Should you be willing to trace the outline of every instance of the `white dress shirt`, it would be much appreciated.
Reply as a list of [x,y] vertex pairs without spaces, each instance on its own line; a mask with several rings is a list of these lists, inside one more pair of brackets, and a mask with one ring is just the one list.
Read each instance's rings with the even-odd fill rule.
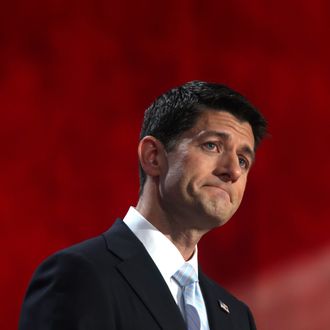
[[[142,243],[158,268],[166,283],[175,301],[184,315],[184,308],[182,298],[182,291],[180,287],[172,277],[181,267],[186,262],[180,252],[172,242],[163,234],[140,214],[134,207],[130,207],[129,210],[123,220],[130,229]],[[195,251],[191,259],[186,261],[191,264],[198,275],[197,245]]]

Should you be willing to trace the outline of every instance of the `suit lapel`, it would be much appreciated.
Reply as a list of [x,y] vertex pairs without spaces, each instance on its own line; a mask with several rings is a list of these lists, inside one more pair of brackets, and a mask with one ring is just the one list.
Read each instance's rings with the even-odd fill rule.
[[203,295],[206,306],[209,321],[210,329],[215,330],[219,329],[224,330],[232,330],[233,326],[231,317],[230,312],[230,306],[227,306],[225,298],[221,297],[222,296],[217,295],[218,290],[214,286],[214,284],[199,270],[199,278],[201,290]]
[[122,260],[117,266],[117,268],[145,305],[161,328],[165,330],[179,329],[177,330],[185,329],[185,324],[178,307],[175,302],[171,293],[158,269],[142,244],[130,230],[123,221],[118,219],[112,227],[104,234],[107,244],[108,249]]

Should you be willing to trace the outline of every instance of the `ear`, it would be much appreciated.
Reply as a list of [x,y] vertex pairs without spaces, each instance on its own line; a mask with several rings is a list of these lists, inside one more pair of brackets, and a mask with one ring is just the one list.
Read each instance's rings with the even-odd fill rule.
[[164,165],[164,160],[165,150],[163,144],[157,139],[152,136],[145,136],[140,142],[138,148],[138,154],[141,166],[146,174],[153,177],[159,176]]

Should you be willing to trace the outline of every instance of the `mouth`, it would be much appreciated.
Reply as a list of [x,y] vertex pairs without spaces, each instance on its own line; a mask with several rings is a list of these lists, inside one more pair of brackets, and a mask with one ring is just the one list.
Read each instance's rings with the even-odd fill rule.
[[216,190],[219,194],[228,198],[231,203],[232,203],[232,201],[230,193],[225,189],[219,186],[215,185],[205,185],[205,187],[210,188]]

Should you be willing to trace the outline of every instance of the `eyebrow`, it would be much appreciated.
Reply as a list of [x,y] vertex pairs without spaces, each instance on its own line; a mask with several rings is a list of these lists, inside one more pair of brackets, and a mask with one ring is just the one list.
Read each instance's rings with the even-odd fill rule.
[[[201,137],[210,136],[217,136],[225,140],[229,140],[230,136],[228,133],[215,131],[204,131],[206,132],[202,132]],[[255,154],[254,150],[249,147],[249,146],[245,144],[239,149],[241,149],[243,153],[248,154],[252,161],[252,163],[255,159]]]

